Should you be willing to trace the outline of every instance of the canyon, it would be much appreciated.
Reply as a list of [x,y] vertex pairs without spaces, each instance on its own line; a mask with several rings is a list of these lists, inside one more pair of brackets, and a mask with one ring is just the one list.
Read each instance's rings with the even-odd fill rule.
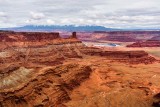
[[103,31],[105,32],[100,31],[96,31],[94,32],[79,32],[78,34],[78,38],[83,41],[98,41],[96,42],[103,41],[110,41],[114,42],[112,41],[123,42],[135,42],[148,40],[154,37],[159,37],[160,35],[160,31],[107,31],[109,32],[105,31],[107,32]]
[[129,47],[160,47],[160,41],[150,40],[142,42],[136,42],[132,44],[126,46]]
[[140,42],[136,42],[127,46],[128,47],[160,47],[160,36],[155,36],[150,39],[145,41]]
[[88,46],[83,43],[85,41],[95,41],[99,40],[98,42],[106,41],[131,42],[138,42],[143,40],[147,40],[159,35],[157,32],[146,33],[146,32],[135,34],[132,38],[132,34],[120,32],[111,32],[107,35],[113,35],[113,37],[105,37],[104,33],[94,32],[90,38],[90,33],[78,33],[74,32],[70,35],[62,37],[59,33],[53,32],[24,32],[2,31],[0,33],[0,107],[107,107],[105,106],[112,107],[150,107],[159,104],[160,98],[155,97],[160,93],[159,83],[160,77],[159,73],[160,65],[160,61],[158,58],[143,50],[112,50],[100,48],[101,47]]

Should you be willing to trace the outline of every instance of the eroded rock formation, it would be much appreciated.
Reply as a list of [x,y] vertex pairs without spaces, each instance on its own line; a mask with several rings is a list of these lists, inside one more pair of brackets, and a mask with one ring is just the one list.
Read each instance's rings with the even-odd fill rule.
[[150,41],[141,42],[137,42],[126,46],[129,47],[160,47],[160,41],[153,41],[149,40]]
[[8,33],[4,32],[0,32],[0,41],[3,42],[1,41],[10,42],[14,42],[19,41],[17,42],[30,41],[42,41],[56,39],[60,38],[59,33],[51,33],[37,32],[6,32]]
[[138,64],[142,63],[149,64],[156,62],[156,59],[150,56],[149,55],[147,52],[143,51],[102,51],[96,48],[89,48],[86,50],[87,49],[82,49],[83,52],[88,55],[94,56],[98,56],[105,57],[112,60],[116,60],[116,61],[129,63],[134,64]]
[[116,31],[106,32],[102,32],[98,31],[100,32],[86,33],[78,33],[78,38],[83,41],[92,41],[90,42],[98,41],[96,42],[101,41],[109,41],[124,42],[130,42],[145,41],[157,36],[160,36],[160,32],[158,31]]
[[86,79],[90,77],[89,76],[92,70],[89,66],[85,66],[76,64],[70,64],[66,65],[63,65],[55,67],[42,68],[36,69],[30,69],[22,67],[12,71],[9,76],[5,76],[1,79],[0,88],[0,101],[1,107],[36,107],[43,106],[48,107],[55,106],[60,107],[63,102],[70,100],[69,93],[73,89]]
[[[1,39],[0,44],[0,107],[62,107],[66,107],[65,103],[72,99],[70,94],[77,88],[85,81],[89,79],[91,74],[94,72],[91,72],[98,69],[100,70],[104,68],[94,66],[97,64],[102,65],[98,63],[102,61],[101,58],[111,62],[116,62],[126,64],[150,64],[156,62],[156,58],[152,57],[147,53],[143,51],[105,51],[101,49],[92,47],[88,47],[84,45],[81,41],[76,38],[76,34],[73,33],[71,37],[64,39],[60,37],[58,33],[39,33],[11,32],[1,32],[0,35]],[[108,75],[104,73],[103,76]]]
[[150,39],[145,41],[137,42],[136,42],[132,44],[126,46],[128,47],[160,47],[160,36],[155,36]]

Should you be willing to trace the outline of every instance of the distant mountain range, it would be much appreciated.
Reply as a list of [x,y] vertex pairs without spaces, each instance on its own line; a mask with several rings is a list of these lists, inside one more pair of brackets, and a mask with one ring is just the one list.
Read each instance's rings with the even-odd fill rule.
[[60,26],[56,25],[50,26],[45,26],[41,25],[41,26],[40,26],[29,25],[20,27],[6,28],[1,28],[1,30],[5,30],[20,31],[108,31],[119,30],[117,29],[108,28],[101,26],[80,26],[68,25]]
[[38,31],[36,32],[40,31],[44,31],[48,32],[55,31],[69,31],[67,32],[77,31],[84,32],[82,31],[86,32],[101,31],[136,31],[151,30],[160,30],[160,29],[120,29],[112,28],[108,28],[101,26],[83,26],[67,25],[62,26],[58,25],[50,25],[52,26],[46,25],[48,26],[42,25],[37,26],[33,25],[29,25],[20,27],[4,28],[0,28],[0,30],[4,30],[19,31],[28,31],[32,32],[33,31]]

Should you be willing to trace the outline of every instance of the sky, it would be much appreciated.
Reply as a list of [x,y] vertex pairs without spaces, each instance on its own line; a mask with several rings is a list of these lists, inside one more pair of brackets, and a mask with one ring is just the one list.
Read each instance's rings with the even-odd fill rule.
[[160,0],[0,0],[0,28],[13,27],[29,25],[75,25],[79,26],[80,25],[93,25],[104,26],[108,28],[160,28]]

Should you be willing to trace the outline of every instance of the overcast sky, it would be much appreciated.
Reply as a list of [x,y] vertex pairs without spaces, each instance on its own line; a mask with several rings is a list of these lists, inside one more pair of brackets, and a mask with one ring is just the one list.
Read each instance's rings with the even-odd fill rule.
[[107,27],[118,28],[160,28],[160,0],[0,0],[0,27],[12,27],[16,26],[33,25],[72,25],[70,24],[79,25],[98,25]]

